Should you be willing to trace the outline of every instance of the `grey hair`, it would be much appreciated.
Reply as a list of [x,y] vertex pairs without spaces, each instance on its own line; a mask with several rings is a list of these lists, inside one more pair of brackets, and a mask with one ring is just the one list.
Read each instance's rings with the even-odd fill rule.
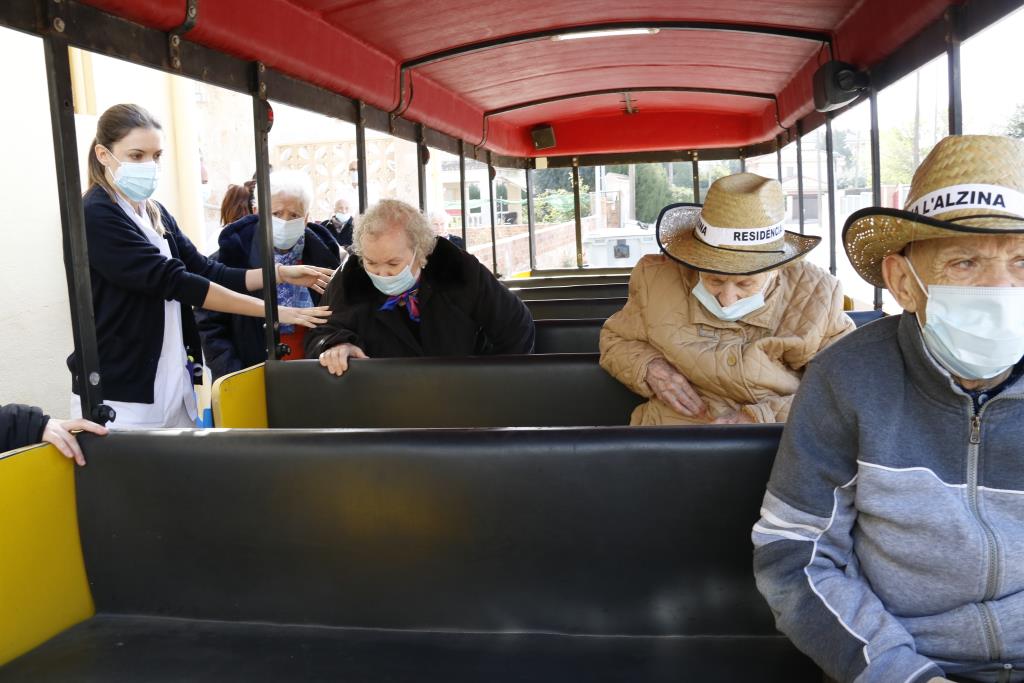
[[424,266],[435,245],[435,234],[426,217],[416,208],[400,200],[386,199],[379,202],[356,219],[353,233],[352,252],[362,257],[364,241],[368,238],[375,238],[397,227],[404,230],[410,248],[415,250],[420,267]]
[[309,213],[313,200],[313,188],[311,180],[306,173],[295,170],[279,170],[270,174],[271,197],[281,195],[298,199],[302,205],[304,215]]

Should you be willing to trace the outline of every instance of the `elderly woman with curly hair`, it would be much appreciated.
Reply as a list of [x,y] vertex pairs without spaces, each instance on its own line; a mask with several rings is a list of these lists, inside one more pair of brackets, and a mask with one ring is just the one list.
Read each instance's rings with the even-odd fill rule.
[[531,353],[534,342],[534,326],[529,310],[476,259],[444,239],[438,239],[426,217],[415,208],[399,200],[383,200],[357,219],[353,234],[352,251],[358,258],[350,258],[331,282],[324,299],[334,313],[322,328],[306,336],[306,358],[316,358],[332,374],[343,375],[351,358],[434,356],[458,356]]

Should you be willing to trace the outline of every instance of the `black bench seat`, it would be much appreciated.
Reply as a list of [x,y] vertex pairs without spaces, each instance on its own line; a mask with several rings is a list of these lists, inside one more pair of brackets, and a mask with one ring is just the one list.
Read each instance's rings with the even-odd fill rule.
[[[90,465],[75,472],[78,534],[95,613],[0,667],[1,683],[271,683],[311,682],[354,683],[675,683],[683,681],[819,683],[820,672],[779,633],[752,577],[750,534],[781,432],[776,426],[512,429],[156,431],[81,438]],[[70,468],[59,453],[43,453]]]
[[[291,683],[533,683],[622,683],[628,681],[671,683],[690,681],[733,683],[742,660],[757,662],[759,680],[815,680],[817,670],[809,661],[796,658],[789,642],[782,636],[749,637],[675,636],[649,638],[522,633],[457,633],[356,629],[105,615],[78,625],[0,671],[0,680],[40,683]],[[737,667],[720,667],[738,656]]]

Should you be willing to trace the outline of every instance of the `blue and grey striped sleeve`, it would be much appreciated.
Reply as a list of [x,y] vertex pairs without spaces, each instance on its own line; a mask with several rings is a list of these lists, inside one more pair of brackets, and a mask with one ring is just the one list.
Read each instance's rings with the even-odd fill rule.
[[857,439],[855,415],[836,398],[826,369],[813,362],[805,375],[788,420],[763,503],[760,520],[753,526],[754,568],[757,585],[775,615],[777,627],[836,681],[859,683],[919,683],[944,674],[938,666],[916,652],[914,639],[885,606],[861,574],[853,546],[852,532],[857,520]]

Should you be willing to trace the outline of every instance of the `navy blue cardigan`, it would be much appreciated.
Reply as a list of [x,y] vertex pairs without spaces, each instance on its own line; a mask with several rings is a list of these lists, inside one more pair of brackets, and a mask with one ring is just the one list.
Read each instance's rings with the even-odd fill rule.
[[[163,339],[164,301],[181,301],[183,335],[187,354],[197,362],[201,362],[201,346],[192,308],[204,303],[211,281],[245,294],[245,270],[227,267],[202,255],[180,230],[172,216],[163,206],[159,206],[172,258],[165,258],[136,224],[104,190],[97,185],[84,195],[84,209],[90,268],[91,284],[103,395],[105,399],[129,402],[153,403],[154,383]],[[75,353],[67,359],[73,378],[73,391],[80,394],[81,378],[76,375]]]

